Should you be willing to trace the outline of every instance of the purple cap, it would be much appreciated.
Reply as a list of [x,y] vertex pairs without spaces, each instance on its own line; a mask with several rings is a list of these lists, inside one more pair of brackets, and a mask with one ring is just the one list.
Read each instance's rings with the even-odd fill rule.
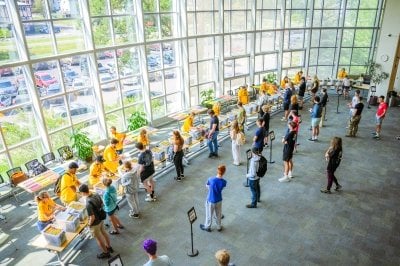
[[143,243],[143,247],[145,251],[151,255],[155,255],[156,254],[157,246],[157,242],[151,239],[146,239]]

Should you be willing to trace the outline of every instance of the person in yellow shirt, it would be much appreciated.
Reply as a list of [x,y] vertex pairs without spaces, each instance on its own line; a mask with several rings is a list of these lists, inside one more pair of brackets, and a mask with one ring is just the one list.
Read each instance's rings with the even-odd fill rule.
[[55,203],[50,197],[47,191],[41,191],[36,197],[35,199],[37,203],[37,209],[38,215],[37,228],[41,231],[48,225],[52,223],[54,219],[54,214],[56,210],[65,210],[65,207],[62,206]]
[[219,103],[218,101],[214,103],[212,107],[212,109],[217,116],[220,115],[221,110],[221,106],[220,101]]
[[285,76],[282,80],[280,84],[281,89],[285,89],[287,85],[290,81],[291,80],[287,77],[289,76]]
[[185,133],[188,133],[191,129],[192,128],[193,128],[195,113],[193,112],[191,112],[185,119],[181,128],[181,131]]
[[347,72],[346,72],[345,68],[342,68],[338,73],[337,79],[338,78],[339,79],[343,79],[347,76]]
[[238,92],[238,101],[242,103],[243,105],[248,104],[249,100],[249,97],[247,87],[246,85],[242,86],[241,86]]
[[95,162],[90,166],[89,179],[88,178],[89,187],[93,187],[93,186],[101,181],[102,173],[106,172],[110,172],[103,164],[105,161],[103,157],[104,156],[97,156]]
[[105,148],[103,155],[103,157],[105,161],[103,164],[111,173],[116,173],[118,169],[118,167],[120,163],[120,157],[116,151],[116,145],[118,144],[118,140],[114,138],[112,138],[109,145]]
[[146,130],[144,129],[143,128],[140,132],[138,137],[137,138],[137,142],[139,142],[143,144],[143,146],[148,148],[150,144],[149,136],[148,135]]
[[112,137],[118,140],[118,144],[116,146],[116,150],[119,155],[123,153],[123,143],[126,137],[126,135],[125,133],[121,133],[116,131],[116,127],[115,126],[111,126],[110,129]]
[[267,79],[264,77],[261,84],[259,91],[259,94],[262,95],[264,91],[266,94],[268,89],[267,83]]
[[75,162],[71,162],[68,167],[68,171],[63,175],[61,181],[60,194],[60,198],[62,202],[67,206],[70,202],[78,200],[77,199],[77,192],[76,192],[80,184],[80,183],[76,175],[76,172],[78,168],[78,164]]
[[298,73],[295,75],[293,83],[295,84],[299,84],[302,76],[303,76],[303,72],[302,71],[298,71],[300,72],[296,72]]

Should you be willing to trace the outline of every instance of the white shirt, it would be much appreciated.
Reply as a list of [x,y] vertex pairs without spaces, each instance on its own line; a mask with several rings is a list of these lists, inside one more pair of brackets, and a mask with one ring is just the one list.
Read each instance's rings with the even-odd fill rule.
[[150,260],[142,266],[168,266],[173,265],[172,262],[167,255],[160,255],[162,256],[157,256],[157,258],[153,260]]

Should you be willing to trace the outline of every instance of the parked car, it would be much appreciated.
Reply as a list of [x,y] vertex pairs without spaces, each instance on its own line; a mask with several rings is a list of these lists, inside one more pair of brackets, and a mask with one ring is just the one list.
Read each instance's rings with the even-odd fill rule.
[[[48,34],[49,32],[49,28],[46,24],[45,26],[42,26],[39,30],[40,33],[43,33]],[[61,31],[61,27],[57,26],[53,26],[53,32],[55,33],[59,33]]]
[[72,89],[75,90],[77,90],[78,95],[90,95],[90,89],[93,88],[89,85],[89,81],[87,79],[81,78],[77,78],[73,81],[72,85]]
[[[60,97],[56,97],[48,99],[43,100],[42,105],[45,108],[50,108],[48,107],[53,106],[62,105],[64,102],[64,98],[63,100],[62,96],[58,96]],[[62,92],[61,85],[58,83],[54,83],[56,84],[51,84],[47,89],[45,95],[47,97],[52,95],[57,94]]]
[[18,91],[15,85],[9,80],[0,80],[0,95],[6,95],[12,97],[16,97],[18,93]]
[[[78,103],[73,103],[71,104],[70,105],[70,113],[71,117],[75,118],[84,117],[88,115],[89,114],[94,112],[94,108],[91,106],[85,105]],[[66,106],[62,105],[63,106],[57,106],[53,108],[52,109],[54,118],[55,117],[60,117],[65,118],[67,117],[67,113]]]
[[36,72],[37,71],[47,70],[52,69],[56,67],[56,64],[53,62],[50,63],[50,64],[47,62],[40,62],[35,64],[34,63],[33,68]]
[[[103,73],[99,75],[100,79],[100,83],[102,84],[101,86],[102,90],[105,91],[110,91],[115,89],[115,83],[113,82],[108,82],[112,80],[112,76],[108,73]],[[107,83],[105,84],[102,83]]]
[[153,55],[148,55],[147,58],[147,65],[152,68],[159,66],[160,63],[159,56]]
[[73,66],[79,66],[81,61],[81,57],[79,56],[73,56],[71,60],[71,61],[70,65]]
[[[123,92],[123,97],[129,98],[133,98],[134,97],[138,100],[142,99],[142,90],[141,88],[137,88],[135,89],[130,89]],[[159,92],[150,91],[150,95],[152,98],[155,97],[162,95],[162,94],[163,93]]]
[[64,82],[69,86],[71,86],[75,78],[79,77],[79,74],[76,72],[72,70],[68,70],[64,72]]
[[15,75],[14,74],[12,70],[12,68],[0,68],[0,77],[9,76]]
[[18,88],[18,94],[15,99],[15,104],[20,104],[28,102],[30,100],[30,96],[29,94],[26,86],[21,86],[21,84]]
[[56,79],[47,72],[35,72],[34,76],[35,78],[35,85],[38,87],[43,87],[47,88],[50,85],[58,82]]
[[15,101],[14,102],[14,98],[8,95],[1,95],[0,93],[0,107],[4,108],[7,107],[11,106]]
[[166,79],[170,79],[175,78],[175,70],[166,70],[164,73],[165,80]]

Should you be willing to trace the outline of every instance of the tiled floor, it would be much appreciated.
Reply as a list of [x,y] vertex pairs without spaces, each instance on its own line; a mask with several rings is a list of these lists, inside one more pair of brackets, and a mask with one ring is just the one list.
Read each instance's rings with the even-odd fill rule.
[[[275,130],[277,138],[273,144],[273,159],[277,162],[270,165],[266,177],[261,180],[262,192],[261,203],[257,209],[244,208],[250,199],[250,190],[242,186],[246,169],[245,163],[239,167],[231,165],[232,160],[229,141],[223,141],[219,159],[208,159],[205,153],[194,159],[185,170],[186,179],[180,183],[173,181],[173,171],[158,179],[156,191],[159,201],[152,203],[144,202],[144,193],[140,194],[142,213],[142,219],[133,220],[128,217],[127,205],[118,214],[126,227],[122,234],[111,237],[113,247],[121,256],[126,265],[143,265],[147,258],[141,247],[142,240],[149,237],[158,240],[159,254],[168,254],[176,265],[215,265],[214,252],[222,247],[231,251],[231,261],[239,265],[400,265],[400,223],[399,212],[400,176],[399,153],[400,142],[394,138],[399,134],[400,108],[390,108],[383,125],[382,139],[378,141],[371,138],[370,132],[373,128],[375,107],[364,110],[357,138],[344,138],[348,112],[345,103],[341,100],[340,113],[336,113],[336,96],[331,96],[326,124],[321,130],[320,141],[316,143],[308,142],[310,121],[307,107],[303,110],[299,141],[299,151],[294,158],[294,180],[289,183],[279,183],[278,178],[282,177],[282,146],[280,138],[284,131],[285,123],[279,121],[280,116],[275,116],[271,122],[271,129]],[[23,205],[16,207],[12,200],[1,201],[4,213],[8,218],[8,223],[0,222],[2,229],[11,234],[19,251],[7,245],[0,248],[0,263],[11,265],[43,265],[55,259],[54,254],[27,244],[37,233],[34,224],[36,219],[34,207]],[[226,177],[228,184],[223,194],[224,231],[218,232],[214,229],[211,233],[200,231],[199,224],[204,222],[204,204],[206,193],[205,180],[214,173],[218,163],[225,163],[228,167]],[[344,159],[336,174],[344,190],[327,195],[318,191],[326,184],[324,152],[329,145],[330,137],[343,135]],[[89,240],[80,247],[78,254],[71,263],[77,265],[107,265],[106,261],[100,261],[95,256],[99,250],[94,240]],[[190,247],[190,228],[186,212],[193,206],[197,209],[198,220],[194,224],[194,247],[199,250],[199,256],[192,258],[186,255]],[[254,128],[247,135],[252,136]]]

